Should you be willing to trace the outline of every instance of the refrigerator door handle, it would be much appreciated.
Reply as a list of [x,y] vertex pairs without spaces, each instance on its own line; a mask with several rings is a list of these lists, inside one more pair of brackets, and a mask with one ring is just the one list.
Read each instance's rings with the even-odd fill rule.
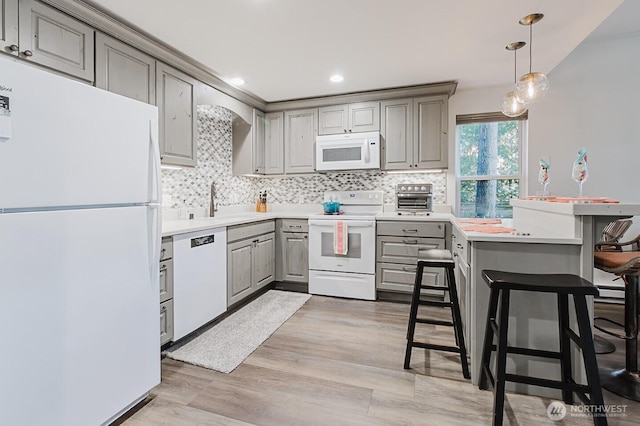
[[147,230],[149,237],[147,240],[148,244],[149,267],[151,282],[159,289],[160,260],[161,236],[161,219],[160,217],[161,205],[147,205]]
[[151,204],[160,204],[161,202],[160,198],[161,178],[161,165],[159,147],[154,138],[153,125],[153,121],[149,119],[149,143],[151,147],[150,153],[153,157],[149,164],[153,169],[150,175],[150,189],[151,193],[149,199]]

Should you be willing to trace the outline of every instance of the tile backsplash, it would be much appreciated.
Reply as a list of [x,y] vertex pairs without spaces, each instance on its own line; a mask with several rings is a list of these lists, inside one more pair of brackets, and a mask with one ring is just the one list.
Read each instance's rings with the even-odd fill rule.
[[183,206],[208,208],[211,182],[215,182],[217,193],[217,200],[220,206],[254,203],[259,192],[267,190],[269,203],[306,204],[322,203],[324,191],[353,190],[384,190],[385,203],[395,203],[395,185],[399,183],[433,183],[434,204],[444,204],[446,200],[446,173],[408,174],[386,174],[380,171],[361,171],[274,177],[273,178],[233,176],[231,163],[232,149],[232,114],[225,108],[200,104],[197,109],[198,118],[197,167],[180,169],[162,169],[163,194],[170,196],[172,201],[170,207],[177,208]]

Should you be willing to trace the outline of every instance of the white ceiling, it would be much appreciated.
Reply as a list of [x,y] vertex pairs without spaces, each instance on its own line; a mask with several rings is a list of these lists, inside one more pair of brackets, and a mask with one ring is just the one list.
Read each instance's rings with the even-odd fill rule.
[[[544,19],[533,26],[533,71],[548,73],[613,12],[624,0],[320,0],[109,0],[87,0],[92,4],[120,18],[205,65],[222,78],[242,77],[247,83],[240,89],[269,102],[455,80],[463,88],[508,84],[513,80],[513,54],[503,49],[510,41],[528,41],[528,27],[519,25],[518,20],[525,15],[536,12],[545,13]],[[623,31],[637,31],[640,0],[626,0],[618,13],[593,35],[601,37]],[[528,46],[519,52],[518,75],[528,71]],[[346,77],[343,83],[329,83],[329,76],[339,72]]]

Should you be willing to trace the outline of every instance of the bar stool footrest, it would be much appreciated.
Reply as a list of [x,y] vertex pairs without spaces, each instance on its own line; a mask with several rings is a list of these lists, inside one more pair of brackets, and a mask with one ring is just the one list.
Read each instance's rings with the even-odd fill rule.
[[451,291],[446,287],[441,286],[425,285],[421,285],[420,288],[423,289],[429,290],[446,291]]
[[452,307],[452,303],[450,302],[439,301],[425,300],[419,300],[419,305],[427,306],[444,307]]
[[[561,353],[559,352],[550,351],[519,347],[507,346],[507,354],[514,354],[532,356],[544,358],[555,359],[561,359]],[[494,343],[491,348],[494,353],[497,349],[497,346]]]
[[605,321],[620,327],[624,329],[625,325],[616,321],[612,320],[608,318],[600,317],[594,317],[594,328],[595,328],[609,335],[617,338],[623,340],[629,340],[634,338],[634,336],[624,335],[618,334],[607,330],[597,325],[595,321],[600,320]]
[[589,386],[577,384],[573,382],[564,383],[560,381],[533,377],[506,373],[505,376],[505,381],[551,388],[569,390],[573,392],[577,392],[588,393],[590,390]]
[[460,353],[460,348],[456,347],[440,345],[426,343],[420,342],[415,342],[415,341],[411,343],[411,346],[416,347],[427,349],[431,349],[436,350],[448,352]]
[[438,320],[429,319],[423,318],[416,318],[416,322],[418,323],[436,325],[449,326],[453,327],[454,323],[450,321]]

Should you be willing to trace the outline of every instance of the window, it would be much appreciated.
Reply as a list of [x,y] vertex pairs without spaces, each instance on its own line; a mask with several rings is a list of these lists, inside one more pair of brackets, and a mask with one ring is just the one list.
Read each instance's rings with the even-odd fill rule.
[[509,199],[523,195],[525,183],[524,159],[526,136],[526,114],[513,119],[497,113],[456,116],[456,176],[457,188],[456,211],[458,217],[501,218],[512,218],[512,209],[509,203]]

